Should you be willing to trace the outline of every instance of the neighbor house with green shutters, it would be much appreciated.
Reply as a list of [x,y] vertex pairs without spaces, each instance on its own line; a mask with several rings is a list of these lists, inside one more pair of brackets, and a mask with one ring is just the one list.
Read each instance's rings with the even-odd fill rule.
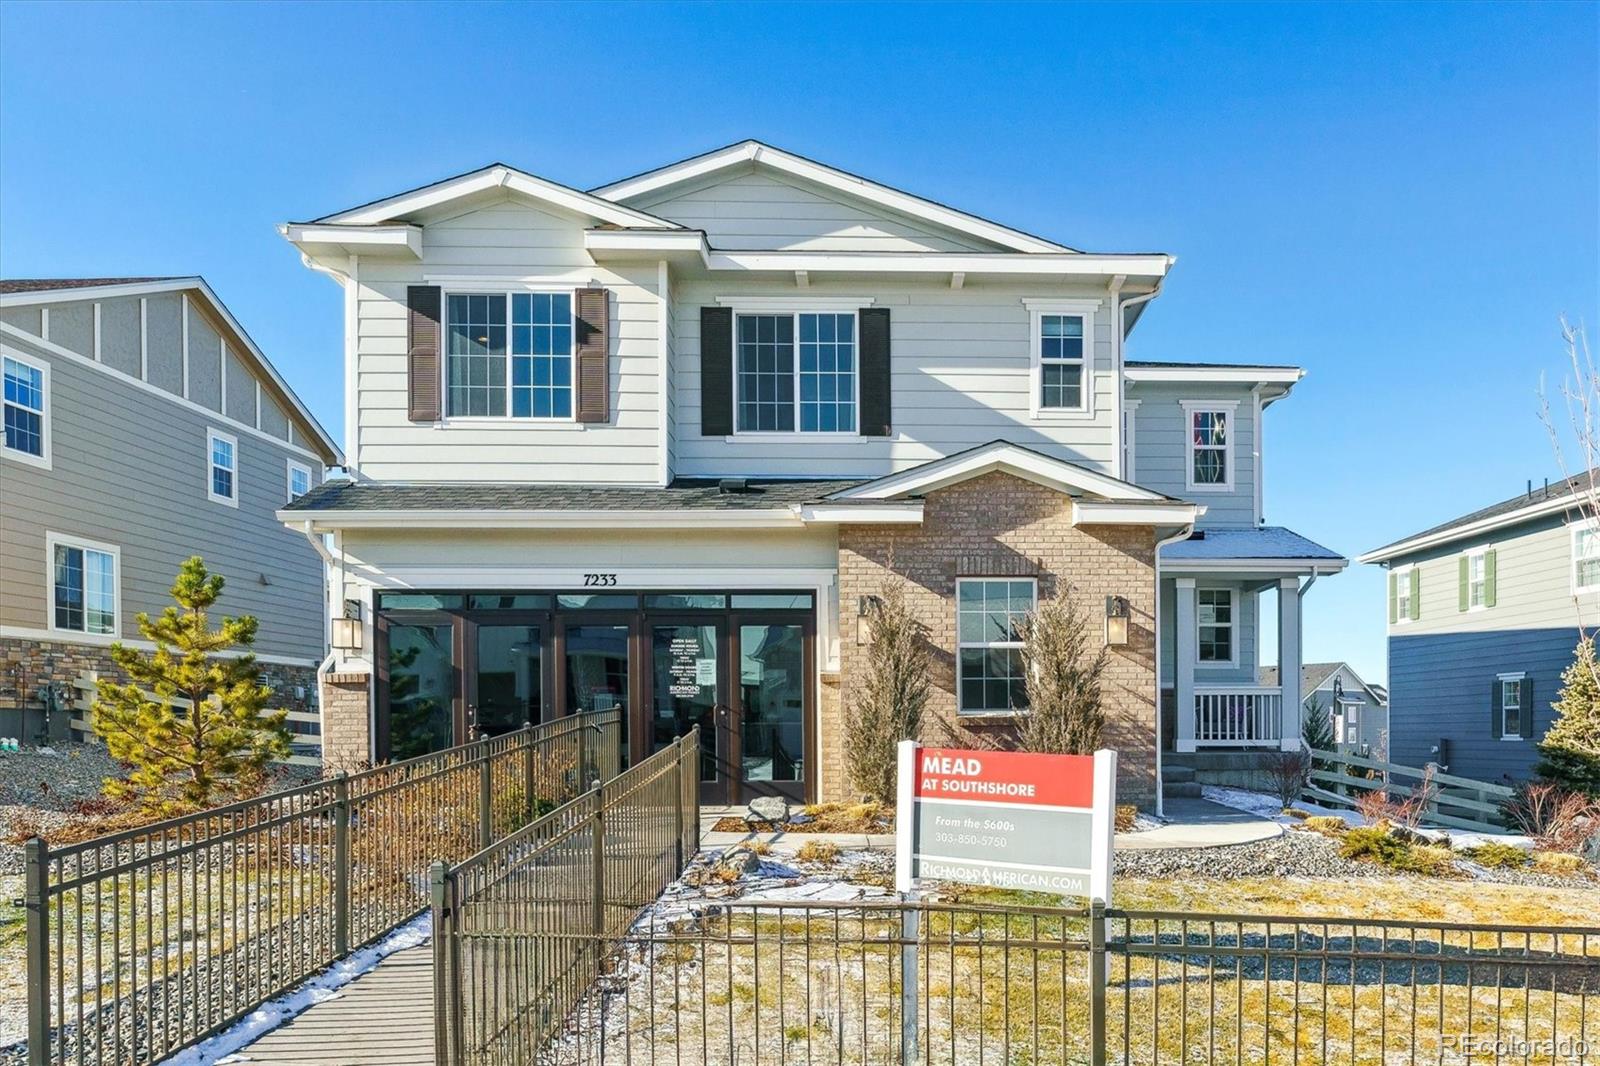
[[1435,761],[1453,774],[1494,781],[1526,778],[1537,760],[1535,744],[1552,725],[1560,677],[1582,632],[1600,623],[1600,530],[1594,522],[1592,474],[1584,474],[1541,486],[1529,486],[1520,494],[1361,555],[1360,560],[1387,568],[1390,760],[1413,766]]
[[[845,709],[865,674],[876,600],[900,580],[931,644],[935,715],[971,745],[1005,738],[1025,704],[1019,623],[1041,601],[1071,595],[1112,653],[1105,691],[1108,742],[1119,749],[1122,795],[1153,804],[1162,763],[1222,747],[1267,753],[1300,744],[1300,595],[1345,559],[1263,518],[1263,419],[1302,379],[1296,366],[1139,362],[1125,358],[1125,340],[1161,292],[1175,259],[1164,253],[1090,253],[750,140],[583,191],[500,163],[281,229],[307,263],[342,285],[348,480],[332,481],[280,510],[282,522],[331,543],[333,597],[344,616],[324,686],[324,749],[347,763],[392,759],[582,710],[617,708],[628,717],[630,752],[641,755],[700,725],[704,799],[728,803],[767,793],[808,800],[852,797],[844,763]],[[1285,683],[1259,682],[1259,635],[1276,626]]]

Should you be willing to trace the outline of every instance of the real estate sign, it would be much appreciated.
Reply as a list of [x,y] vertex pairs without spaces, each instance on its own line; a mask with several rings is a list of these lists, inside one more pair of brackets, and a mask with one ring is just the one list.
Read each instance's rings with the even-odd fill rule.
[[1110,875],[1115,802],[1115,751],[1102,750],[1088,756],[935,748],[904,741],[899,749],[897,823],[897,889],[911,892],[919,881],[952,881],[983,886],[1081,896],[1110,904]]

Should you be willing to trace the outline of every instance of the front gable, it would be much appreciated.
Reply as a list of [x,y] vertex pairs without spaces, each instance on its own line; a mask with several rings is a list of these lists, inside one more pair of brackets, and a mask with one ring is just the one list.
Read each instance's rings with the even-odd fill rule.
[[631,205],[689,228],[703,230],[711,248],[730,250],[799,250],[992,253],[1010,251],[1005,246],[901,213],[848,193],[839,192],[752,160],[694,181],[641,195]]

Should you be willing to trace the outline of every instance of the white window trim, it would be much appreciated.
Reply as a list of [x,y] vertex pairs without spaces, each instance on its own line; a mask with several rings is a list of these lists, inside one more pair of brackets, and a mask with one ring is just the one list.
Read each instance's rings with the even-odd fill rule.
[[[820,440],[861,439],[861,336],[859,310],[863,304],[851,299],[840,302],[818,304],[776,301],[769,306],[757,300],[735,302],[732,325],[731,403],[734,433],[724,438],[729,443],[756,440],[772,443],[800,443]],[[852,377],[855,430],[807,431],[800,429],[800,334],[798,318],[801,314],[850,315],[854,318],[854,357]],[[743,430],[738,428],[739,412],[739,319],[743,317],[769,317],[788,315],[794,319],[793,404],[795,430]]]
[[1141,399],[1125,399],[1123,401],[1123,457],[1124,467],[1122,475],[1124,480],[1137,484],[1136,467],[1137,458],[1136,437],[1136,425],[1137,413],[1141,404]]
[[[237,438],[233,435],[208,426],[205,453],[205,482],[207,497],[210,501],[237,508],[241,492],[240,465],[240,455]],[[219,495],[214,490],[214,474],[213,443],[217,440],[221,440],[231,445],[233,462],[231,471],[233,492],[231,497]]]
[[[1487,564],[1486,560],[1489,549],[1487,546],[1461,553],[1467,560],[1467,582],[1468,604],[1467,613],[1483,612],[1488,609],[1487,599],[1488,587]],[[1483,602],[1473,603],[1473,587],[1475,583],[1472,574],[1474,560],[1483,560],[1484,574],[1481,584]]]
[[[1499,724],[1501,735],[1499,740],[1520,742],[1525,739],[1522,735],[1520,718],[1523,713],[1530,713],[1531,709],[1522,707],[1520,703],[1521,696],[1520,689],[1520,684],[1526,677],[1526,672],[1520,672],[1496,674],[1496,682],[1501,686],[1500,697],[1502,702],[1501,715]],[[1508,733],[1506,727],[1505,709],[1504,704],[1506,683],[1516,681],[1519,686],[1518,696],[1519,728],[1515,733]]]
[[1600,582],[1589,585],[1579,584],[1579,567],[1580,557],[1578,551],[1579,531],[1600,532],[1600,523],[1591,518],[1571,523],[1569,537],[1569,583],[1573,595],[1591,595],[1600,594]]
[[[1195,668],[1200,669],[1220,669],[1237,668],[1239,661],[1241,634],[1239,607],[1240,598],[1238,589],[1225,586],[1199,586],[1196,590],[1195,631]],[[1200,632],[1203,624],[1200,620],[1200,608],[1199,597],[1201,592],[1226,592],[1229,598],[1229,612],[1230,622],[1226,625],[1230,632],[1230,660],[1203,660],[1199,658]]]
[[[441,288],[440,325],[440,419],[434,426],[444,429],[454,425],[473,426],[554,426],[583,429],[586,425],[578,422],[577,311],[577,291],[580,286],[499,283]],[[516,416],[511,414],[513,390],[512,357],[512,296],[524,294],[568,295],[570,311],[571,349],[568,356],[571,363],[571,412],[569,416]],[[452,295],[499,297],[505,301],[506,351],[505,415],[453,415],[449,413],[449,300]]]
[[[1184,413],[1185,468],[1186,491],[1228,493],[1234,491],[1236,478],[1235,445],[1238,427],[1237,416],[1238,400],[1179,400]],[[1193,418],[1196,413],[1226,413],[1224,453],[1224,482],[1211,484],[1199,484],[1194,481],[1194,461],[1196,448],[1194,442]]]
[[[1095,417],[1095,364],[1094,315],[1101,307],[1101,301],[1025,298],[1021,301],[1030,314],[1029,362],[1030,416],[1033,421],[1083,421]],[[1047,408],[1042,405],[1042,318],[1046,315],[1078,316],[1083,319],[1084,349],[1082,382],[1083,402],[1079,408]]]
[[1405,589],[1405,599],[1409,602],[1410,594],[1410,575],[1416,568],[1415,564],[1410,564],[1390,570],[1391,578],[1394,582],[1396,611],[1394,624],[1398,625],[1412,623],[1409,609],[1402,609],[1401,589]]
[[[121,585],[122,571],[119,546],[46,530],[45,562],[45,627],[47,632],[64,636],[78,642],[111,643],[119,639],[122,631],[121,600]],[[100,552],[111,556],[113,570],[112,631],[104,634],[58,627],[55,614],[55,553],[58,546]],[[87,581],[84,592],[87,598]]]
[[0,347],[0,358],[11,360],[41,372],[41,387],[43,398],[43,409],[41,413],[42,454],[37,456],[23,451],[6,447],[0,436],[0,453],[5,459],[48,470],[52,467],[52,448],[51,444],[53,419],[50,366],[46,362],[23,355],[14,349]]
[[310,466],[288,458],[286,462],[286,502],[292,502],[296,497],[293,488],[294,476],[297,471],[305,474],[308,487],[307,491],[315,487]]
[[956,712],[958,718],[976,718],[1010,717],[1019,712],[1012,710],[964,710],[962,704],[962,691],[961,650],[969,648],[984,648],[1022,649],[1022,641],[1007,641],[963,642],[960,638],[960,617],[961,587],[968,583],[982,583],[1027,581],[1032,586],[1032,602],[1035,610],[1038,605],[1038,579],[994,576],[974,576],[958,578],[956,584],[955,608],[956,618]]

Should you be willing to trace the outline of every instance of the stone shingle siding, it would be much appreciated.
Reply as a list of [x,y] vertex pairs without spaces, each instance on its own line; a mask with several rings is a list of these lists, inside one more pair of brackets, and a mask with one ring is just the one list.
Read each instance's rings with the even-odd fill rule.
[[[1114,649],[1103,684],[1107,724],[1105,743],[1119,751],[1119,801],[1152,806],[1155,792],[1155,532],[1147,526],[1072,526],[1069,496],[1004,473],[992,473],[927,495],[922,525],[842,526],[839,533],[839,580],[842,628],[840,699],[829,699],[826,684],[821,712],[820,795],[822,801],[855,798],[847,777],[842,742],[842,709],[866,661],[867,647],[857,641],[856,612],[858,597],[880,593],[892,569],[908,580],[908,598],[924,625],[932,648],[933,686],[931,713],[954,730],[958,742],[978,746],[1006,740],[1006,725],[958,718],[956,711],[956,579],[963,577],[1036,577],[1041,601],[1071,593],[1094,623],[1103,616],[1104,597],[1117,594],[1131,601],[1129,645]],[[936,723],[926,728],[925,740],[942,742],[944,733]]]

